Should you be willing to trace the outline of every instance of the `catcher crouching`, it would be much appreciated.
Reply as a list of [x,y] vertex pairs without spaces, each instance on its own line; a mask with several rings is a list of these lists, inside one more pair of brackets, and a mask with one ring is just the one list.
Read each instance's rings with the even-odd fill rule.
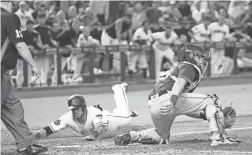
[[205,51],[205,49],[195,44],[186,44],[178,53],[179,64],[163,74],[154,86],[149,95],[148,102],[148,106],[154,126],[154,128],[152,128],[140,131],[129,131],[121,135],[118,135],[114,140],[116,145],[126,145],[130,143],[161,144],[167,144],[169,143],[171,127],[176,117],[180,115],[184,115],[195,118],[203,119],[208,121],[209,127],[211,134],[210,138],[211,142],[211,146],[215,146],[223,144],[236,144],[242,141],[230,139],[225,131],[226,128],[231,128],[235,121],[236,114],[234,109],[232,107],[222,108],[220,103],[220,99],[216,94],[212,95],[206,95],[194,93],[193,92],[199,84],[208,65],[207,59],[210,57],[210,53]]

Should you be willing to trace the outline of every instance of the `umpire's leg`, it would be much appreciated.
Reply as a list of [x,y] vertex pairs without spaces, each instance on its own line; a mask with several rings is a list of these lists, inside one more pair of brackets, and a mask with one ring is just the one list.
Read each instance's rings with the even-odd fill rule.
[[11,78],[9,74],[7,73],[3,73],[1,70],[1,118],[3,122],[7,128],[11,133],[15,139],[16,140],[16,144],[18,149],[22,149],[27,147],[37,142],[35,137],[28,128],[27,124],[24,120],[24,110],[20,100],[14,95],[11,84]]

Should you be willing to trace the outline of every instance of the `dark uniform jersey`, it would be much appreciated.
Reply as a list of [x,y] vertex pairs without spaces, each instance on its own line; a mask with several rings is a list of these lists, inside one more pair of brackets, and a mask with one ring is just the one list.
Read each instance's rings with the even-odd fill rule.
[[[171,91],[175,82],[176,77],[177,78],[181,78],[185,79],[188,83],[184,92],[193,92],[197,85],[200,79],[200,76],[198,71],[193,65],[186,63],[181,63],[176,66],[172,68],[166,76],[160,78],[151,91],[150,96],[157,94],[163,91]],[[174,78],[175,76],[175,80]]]
[[15,46],[17,43],[22,42],[23,42],[23,38],[22,33],[20,29],[21,23],[20,25],[20,20],[18,16],[5,10],[6,9],[1,8],[1,51],[2,59],[1,66],[3,66],[7,68],[8,69],[14,69],[16,66],[18,56],[18,52]]
[[52,46],[51,39],[51,31],[49,27],[45,25],[38,25],[34,26],[34,28],[39,34],[41,38],[42,43],[43,45],[48,44],[50,46]]
[[38,49],[37,42],[39,35],[37,31],[34,31],[30,32],[26,30],[27,31],[24,31],[22,32],[24,41],[28,46],[32,46],[36,48],[37,49]]
[[[117,38],[115,24],[117,22],[115,22],[107,28],[106,31],[109,36],[115,39]],[[122,25],[121,33],[125,32],[129,30],[131,26],[131,23],[123,22]]]

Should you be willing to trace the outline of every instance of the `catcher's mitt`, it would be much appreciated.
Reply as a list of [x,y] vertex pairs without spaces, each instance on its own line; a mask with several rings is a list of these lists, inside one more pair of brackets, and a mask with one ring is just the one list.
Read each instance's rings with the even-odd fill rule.
[[224,122],[225,128],[231,128],[235,122],[236,118],[236,113],[235,109],[230,106],[229,107],[225,107],[222,111],[223,111],[224,118]]

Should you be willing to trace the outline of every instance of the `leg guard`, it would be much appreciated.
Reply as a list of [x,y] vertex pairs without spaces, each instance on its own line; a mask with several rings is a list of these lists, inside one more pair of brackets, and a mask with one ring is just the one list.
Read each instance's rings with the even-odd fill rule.
[[224,120],[223,112],[222,112],[219,99],[217,95],[212,95],[214,96],[209,96],[209,100],[211,100],[207,106],[206,109],[206,116],[209,123],[209,127],[211,134],[212,134],[210,139],[217,139],[219,140],[227,137],[227,135],[225,131]]

